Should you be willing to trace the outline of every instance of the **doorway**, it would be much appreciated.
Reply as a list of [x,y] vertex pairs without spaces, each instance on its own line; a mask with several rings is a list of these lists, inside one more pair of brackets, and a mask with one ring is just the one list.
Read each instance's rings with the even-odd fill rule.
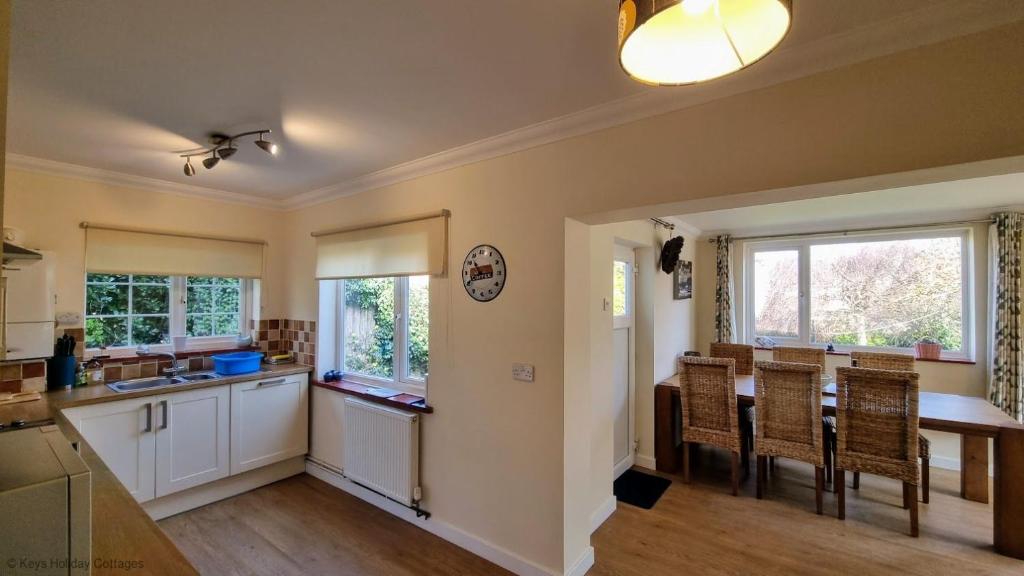
[[635,252],[631,247],[615,244],[612,275],[613,287],[612,309],[613,313],[613,345],[612,404],[614,422],[613,439],[613,454],[614,478],[617,478],[634,464],[635,424],[635,297],[636,277]]

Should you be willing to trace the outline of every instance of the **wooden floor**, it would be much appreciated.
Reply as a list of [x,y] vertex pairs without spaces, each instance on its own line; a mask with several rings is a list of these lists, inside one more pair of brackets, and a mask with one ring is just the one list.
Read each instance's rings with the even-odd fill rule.
[[931,504],[920,506],[920,538],[909,538],[909,515],[901,506],[901,484],[895,481],[863,475],[860,491],[847,490],[847,520],[837,520],[835,494],[826,493],[824,516],[814,514],[814,475],[811,466],[779,459],[765,500],[755,500],[754,470],[739,497],[731,497],[727,455],[704,452],[701,458],[703,467],[689,486],[673,475],[673,483],[651,511],[619,503],[616,513],[592,536],[597,561],[589,576],[650,576],[690,574],[712,575],[727,574],[854,574],[860,576],[879,574],[947,575],[1024,574],[1024,562],[997,555],[992,550],[992,516],[990,506],[959,499],[959,473],[932,468]]
[[320,574],[359,575],[502,575],[508,572],[462,549],[304,473],[253,491],[163,520],[159,524],[197,569],[204,575],[274,576]]

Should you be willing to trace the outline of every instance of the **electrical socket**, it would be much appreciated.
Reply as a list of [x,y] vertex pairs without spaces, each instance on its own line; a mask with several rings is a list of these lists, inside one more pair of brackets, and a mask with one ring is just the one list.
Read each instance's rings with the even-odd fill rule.
[[515,380],[527,382],[534,382],[534,367],[532,364],[514,363],[512,367],[512,375]]

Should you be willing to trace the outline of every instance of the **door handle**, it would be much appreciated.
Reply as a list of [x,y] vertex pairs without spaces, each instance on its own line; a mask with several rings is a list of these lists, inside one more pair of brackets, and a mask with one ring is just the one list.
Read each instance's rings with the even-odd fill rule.
[[275,386],[286,383],[286,378],[281,378],[273,380],[259,382],[256,387],[270,387]]
[[146,426],[143,431],[145,433],[152,432],[152,403],[145,403],[146,413]]
[[163,399],[160,403],[162,408],[162,421],[160,429],[164,429],[164,430],[168,428],[168,401]]

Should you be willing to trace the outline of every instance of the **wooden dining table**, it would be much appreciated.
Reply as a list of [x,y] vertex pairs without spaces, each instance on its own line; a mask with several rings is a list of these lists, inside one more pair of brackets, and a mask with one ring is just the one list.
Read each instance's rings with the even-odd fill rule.
[[[989,502],[989,439],[994,442],[993,489],[994,546],[998,553],[1024,560],[1024,426],[982,398],[930,392],[919,392],[919,427],[923,429],[957,434],[961,435],[961,498],[985,503]],[[656,466],[659,471],[673,473],[679,470],[682,455],[681,418],[679,379],[677,374],[655,386],[655,452]],[[754,375],[736,375],[736,394],[738,406],[751,406],[755,404]],[[834,395],[822,395],[822,408],[825,415],[835,415],[836,399]]]

